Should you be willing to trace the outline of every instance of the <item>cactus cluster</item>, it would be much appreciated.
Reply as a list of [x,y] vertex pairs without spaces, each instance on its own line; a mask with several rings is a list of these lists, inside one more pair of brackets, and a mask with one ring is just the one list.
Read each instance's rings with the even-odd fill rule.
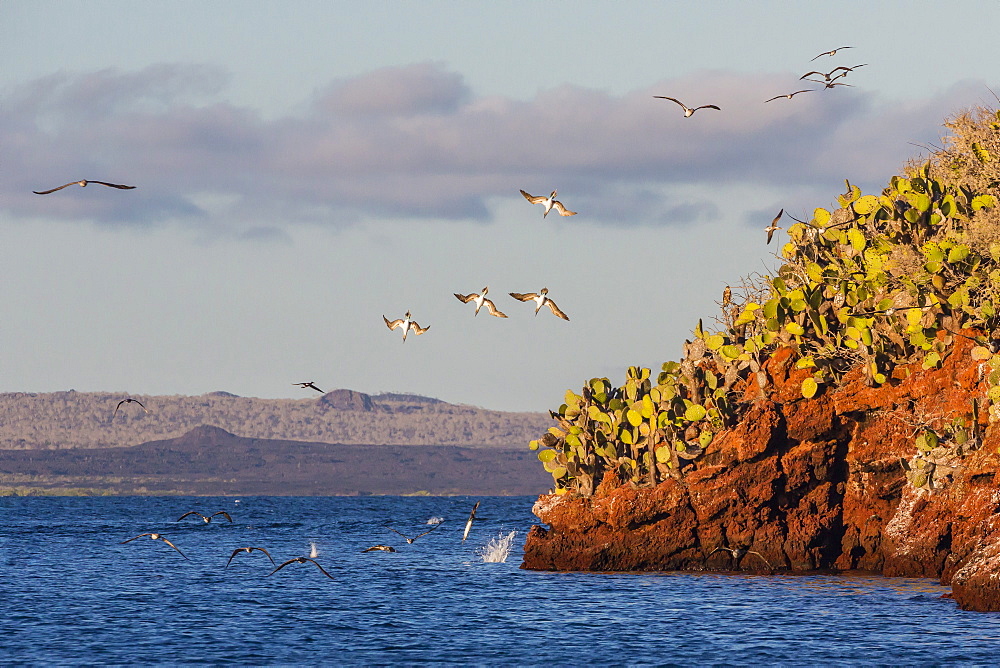
[[[653,386],[648,369],[630,367],[623,386],[615,387],[605,378],[592,379],[579,395],[568,390],[564,404],[551,413],[558,425],[530,445],[553,476],[556,492],[589,495],[607,471],[638,485],[655,484],[666,475],[679,475],[686,460],[697,458],[720,430],[739,420],[747,384],[756,383],[762,392],[768,381],[761,364],[781,345],[794,349],[797,369],[811,369],[800,390],[807,400],[838,384],[847,371],[860,365],[870,386],[885,384],[906,366],[918,361],[925,370],[939,366],[958,336],[976,340],[972,354],[991,387],[983,401],[992,419],[1000,418],[1000,210],[996,205],[1000,180],[994,156],[1000,155],[1000,113],[959,116],[949,127],[969,126],[929,160],[909,167],[878,194],[864,194],[848,181],[835,209],[816,208],[810,220],[791,224],[776,275],[745,283],[742,298],[724,301],[720,331],[704,331],[700,322],[680,361],[665,363]],[[945,461],[978,443],[963,425],[978,423],[979,404],[972,404],[969,415],[954,417],[953,427],[922,431],[915,439],[916,456],[908,464],[912,482],[918,487],[933,484],[933,469],[946,470]]]

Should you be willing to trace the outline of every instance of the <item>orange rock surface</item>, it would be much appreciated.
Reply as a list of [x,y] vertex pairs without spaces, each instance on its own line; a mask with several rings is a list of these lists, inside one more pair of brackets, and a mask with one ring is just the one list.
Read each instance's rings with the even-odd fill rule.
[[[1000,488],[998,484],[1000,433],[980,414],[981,444],[956,459],[948,475],[936,474],[932,488],[918,488],[907,478],[905,465],[918,453],[913,438],[922,425],[939,429],[944,421],[972,414],[971,400],[985,395],[982,363],[971,358],[972,340],[958,337],[939,368],[924,371],[919,364],[898,368],[886,385],[870,388],[859,368],[849,373],[840,386],[804,400],[799,389],[809,370],[795,370],[792,350],[780,349],[765,365],[770,381],[763,397],[753,382],[744,395],[751,404],[739,425],[717,436],[701,458],[686,467],[682,476],[640,489],[606,476],[592,497],[542,495],[533,510],[547,528],[534,526],[527,538],[523,568],[547,570],[659,570],[732,568],[732,556],[720,551],[705,559],[717,546],[757,551],[775,570],[867,570],[891,576],[935,577],[952,586],[955,600],[964,609],[1000,611]],[[745,569],[767,570],[763,561],[747,553],[738,565]]]

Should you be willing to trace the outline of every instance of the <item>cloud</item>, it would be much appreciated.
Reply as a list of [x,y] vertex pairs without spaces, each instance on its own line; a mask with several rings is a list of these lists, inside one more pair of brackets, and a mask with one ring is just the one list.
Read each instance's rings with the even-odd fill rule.
[[[160,65],[133,72],[112,71],[48,76],[7,92],[0,113],[0,134],[8,177],[0,185],[0,208],[15,216],[86,220],[109,225],[148,225],[162,222],[272,228],[303,221],[341,227],[369,218],[386,217],[489,221],[495,198],[518,198],[517,189],[546,193],[557,187],[566,204],[599,225],[676,225],[711,219],[720,214],[712,198],[734,186],[808,192],[850,179],[879,188],[916,149],[907,143],[936,141],[943,116],[955,109],[955,101],[981,94],[982,85],[967,81],[923,100],[885,100],[863,87],[863,72],[850,75],[858,86],[805,94],[764,104],[762,100],[800,85],[789,73],[745,75],[713,70],[662,82],[618,96],[567,84],[543,90],[530,100],[473,95],[461,76],[434,63],[379,69],[325,86],[299,114],[265,120],[257,111],[224,102],[225,73],[205,66]],[[136,183],[136,191],[69,189],[40,198],[29,191],[80,178]],[[690,106],[717,104],[722,110],[705,109],[686,119],[677,105],[653,95],[675,96]],[[225,202],[209,211],[200,202]],[[705,194],[690,195],[692,185]]]

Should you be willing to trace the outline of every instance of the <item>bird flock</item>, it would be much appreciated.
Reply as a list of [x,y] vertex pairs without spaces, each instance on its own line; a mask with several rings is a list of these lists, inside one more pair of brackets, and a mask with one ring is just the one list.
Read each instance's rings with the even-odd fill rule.
[[[258,546],[242,546],[232,549],[223,568],[228,568],[237,555],[243,554],[252,555],[255,551],[265,555],[274,568],[267,574],[268,578],[291,564],[301,564],[312,563],[326,578],[335,579],[316,559],[320,554],[313,543],[309,556],[297,556],[290,558],[278,565],[267,548]],[[190,557],[173,542],[160,532],[145,532],[120,542],[122,545],[132,543],[142,538],[148,538],[154,541],[159,541],[171,548],[186,560],[191,561]],[[412,545],[419,539],[434,532],[445,523],[445,518],[435,517],[427,521],[431,528],[412,537],[388,525],[385,528],[403,538],[407,545]],[[217,511],[207,515],[195,510],[190,510],[181,515],[175,522],[179,523],[189,517],[194,516],[201,519],[203,524],[210,524],[213,517],[222,517],[232,525],[234,518],[226,511]],[[477,501],[473,506],[463,532],[462,541],[467,539],[472,528],[481,501]],[[377,552],[398,552],[393,546],[385,544],[376,544],[361,551],[362,553]]]
[[[795,96],[805,93],[853,85],[840,81],[868,63],[850,66],[839,65],[827,71],[812,70],[800,76],[798,80],[820,85],[822,88],[806,88],[775,96],[763,101],[767,103],[780,99],[792,100]],[[543,307],[547,307],[553,315],[565,321],[571,320],[549,296],[547,286],[537,292],[525,293],[509,292],[510,297],[522,302],[534,302],[536,316]],[[404,344],[411,332],[415,337],[430,331],[430,325],[422,326],[414,319],[411,311],[407,310],[402,318],[390,319],[383,314],[383,320],[389,331],[400,330]],[[490,287],[484,286],[480,292],[467,294],[453,293],[460,302],[475,304],[474,317],[485,306],[489,314],[500,319],[509,318],[487,295]],[[520,193],[529,203],[543,205],[543,220],[554,210],[564,217],[575,216],[578,212],[570,210],[556,198],[558,190],[552,190],[548,196],[534,196],[522,189]],[[134,190],[136,186],[93,180],[78,180],[48,190],[32,191],[39,195],[49,195],[73,185],[84,187],[90,184],[97,184],[120,190]],[[722,110],[717,104],[706,104],[690,107],[676,97],[657,95],[653,98],[672,101],[681,108],[685,118],[690,118],[700,109]],[[784,212],[783,208],[765,229],[768,245],[776,232],[782,229],[777,224]],[[821,53],[812,58],[810,62],[826,57],[832,57],[845,50],[855,48],[851,46],[841,46]],[[112,421],[123,404],[136,403],[148,414],[148,408],[136,399],[126,398],[118,403],[112,416]],[[293,384],[303,388],[323,392],[313,381]]]

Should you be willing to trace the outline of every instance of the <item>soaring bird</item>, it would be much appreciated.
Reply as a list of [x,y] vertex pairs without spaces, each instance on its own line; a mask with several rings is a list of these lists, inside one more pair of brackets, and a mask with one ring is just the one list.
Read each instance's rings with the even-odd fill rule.
[[765,564],[770,571],[774,568],[769,563],[760,553],[744,548],[732,548],[721,546],[716,548],[706,556],[705,560],[706,564],[708,560],[714,553],[721,551],[725,551],[729,553],[733,560],[733,566],[738,570],[740,561],[748,554],[753,554],[759,557]]
[[131,398],[127,398],[122,400],[117,404],[114,413],[113,411],[112,421],[116,416],[118,411],[123,404],[137,403],[148,415],[149,411],[139,400]]
[[258,547],[242,547],[234,550],[226,564],[226,569],[236,555],[241,552],[245,552],[249,554],[256,550],[264,553],[269,559],[273,566],[275,563],[273,559],[266,549]]
[[514,298],[522,302],[533,301],[536,303],[535,314],[537,314],[542,306],[548,306],[552,313],[562,319],[569,321],[568,316],[558,308],[554,301],[548,298],[548,288],[542,288],[539,293],[508,293]]
[[391,531],[398,534],[406,540],[407,544],[412,544],[419,538],[432,532],[438,528],[443,522],[436,524],[430,529],[412,538],[408,537],[400,532],[391,527],[386,527]]
[[464,529],[463,536],[463,543],[469,534],[474,521],[476,516],[476,512],[480,504],[480,501],[477,501],[474,505],[472,509]]
[[814,92],[814,89],[803,89],[788,94],[784,94],[776,96],[764,101],[765,103],[782,98],[791,99],[796,95],[801,93],[808,92]]
[[466,295],[462,295],[457,293],[453,293],[455,297],[464,303],[472,301],[476,304],[475,315],[477,315],[484,304],[488,308],[488,312],[492,315],[501,318],[507,318],[508,316],[497,309],[494,303],[486,297],[489,288],[486,285],[479,294],[473,293]]
[[653,96],[653,98],[670,100],[676,103],[682,107],[685,118],[692,116],[697,110],[705,108],[721,110],[717,105],[704,105],[693,108],[689,108],[685,104],[674,98],[663,96]]
[[63,185],[49,190],[41,191],[32,191],[36,194],[43,195],[58,191],[72,185],[78,185],[85,188],[88,184],[99,184],[113,188],[120,189],[134,189],[136,186],[123,185],[93,180],[80,180]]
[[325,575],[330,579],[334,579],[318,562],[308,557],[297,557],[288,560],[275,568],[268,576],[272,575],[279,570],[292,563],[302,563],[311,562]]
[[560,201],[556,200],[557,190],[553,190],[549,197],[539,196],[533,196],[521,189],[520,192],[531,204],[543,204],[545,208],[542,218],[545,218],[554,207],[561,216],[568,216],[577,215],[577,212],[568,210]]
[[[814,74],[823,77],[824,81],[829,82],[846,76],[855,69],[865,66],[866,64],[861,64],[853,67],[839,66],[827,73],[816,71],[811,71],[801,76],[800,81]],[[842,74],[834,76],[837,71],[842,71]]]
[[293,385],[299,386],[304,389],[313,389],[321,393],[324,391],[319,388],[311,381],[307,382],[293,383]]
[[782,217],[783,213],[783,209],[781,209],[778,214],[771,222],[769,226],[764,229],[767,233],[767,244],[769,244],[775,231],[783,229],[777,225],[778,220]]
[[220,515],[224,516],[232,524],[232,517],[225,511],[218,511],[209,516],[204,515],[196,511],[188,511],[178,518],[178,522],[191,515],[196,515],[202,518],[203,522],[207,523],[211,522],[211,518]]
[[174,549],[186,559],[190,559],[171,542],[160,534],[158,533],[144,533],[120,543],[121,544],[125,544],[142,537],[148,536],[153,540],[161,540]]
[[409,310],[405,314],[405,319],[398,319],[390,321],[383,315],[384,322],[390,330],[401,328],[403,335],[402,340],[405,342],[408,332],[412,331],[417,335],[421,335],[429,329],[429,326],[421,328],[418,323],[411,319],[411,314]]
[[378,544],[362,550],[362,554],[363,553],[374,551],[395,552],[397,551],[394,548],[386,545]]
[[821,53],[811,59],[810,63],[811,62],[825,55],[829,56],[833,56],[839,51],[844,49],[855,48],[851,46],[843,46],[832,50]]

